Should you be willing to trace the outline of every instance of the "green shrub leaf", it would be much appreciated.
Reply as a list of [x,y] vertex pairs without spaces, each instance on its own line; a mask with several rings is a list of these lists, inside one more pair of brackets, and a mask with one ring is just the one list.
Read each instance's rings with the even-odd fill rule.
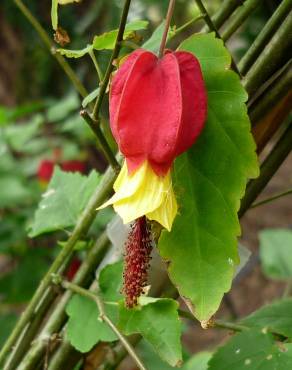
[[29,235],[30,237],[34,237],[44,233],[55,231],[74,226],[89,200],[93,192],[100,180],[100,176],[93,170],[88,177],[77,173],[64,172],[56,165],[52,178],[35,214]]
[[291,338],[292,338],[292,298],[288,298],[262,307],[240,322],[244,325],[252,328],[267,329],[272,332]]
[[268,229],[270,230],[265,230],[260,233],[260,257],[262,265],[263,271],[267,276],[273,279],[292,279],[292,231],[283,229]]
[[208,370],[276,370],[284,370],[292,368],[292,344],[281,344],[281,346],[276,344],[271,334],[266,334],[252,330],[247,330],[234,336],[227,344],[219,349],[210,360]]
[[175,161],[174,182],[180,208],[179,214],[175,220],[172,232],[163,232],[159,245],[161,255],[170,262],[168,270],[171,278],[195,315],[200,320],[208,320],[218,308],[223,295],[230,288],[235,266],[238,262],[237,238],[240,234],[240,227],[237,214],[242,196],[245,190],[247,179],[258,176],[258,166],[253,138],[250,132],[250,124],[245,103],[247,99],[247,95],[241,84],[238,76],[228,69],[231,59],[221,40],[215,38],[213,34],[202,34],[192,36],[181,44],[180,49],[192,52],[200,61],[208,93],[208,117],[205,129],[194,146]]
[[141,306],[136,307],[129,310],[123,306],[120,307],[119,318],[119,326],[124,333],[124,334],[128,335],[136,333],[140,333],[146,341],[150,343],[161,358],[172,366],[177,366],[181,364],[182,358],[180,338],[182,329],[177,310],[178,309],[178,305],[176,301],[169,299],[163,299],[141,298],[139,303],[146,303]]

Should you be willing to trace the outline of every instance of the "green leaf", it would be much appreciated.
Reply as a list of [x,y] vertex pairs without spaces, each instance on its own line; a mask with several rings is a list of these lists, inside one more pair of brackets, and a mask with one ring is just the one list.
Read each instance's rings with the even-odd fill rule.
[[0,182],[0,190],[1,188],[0,197],[0,208],[6,207],[9,208],[19,205],[25,204],[30,202],[32,198],[32,194],[30,189],[27,186],[22,179],[16,175],[1,175]]
[[59,48],[56,51],[62,55],[66,56],[68,58],[78,58],[82,57],[91,51],[93,47],[91,46],[93,45],[86,45],[88,46],[82,49],[78,50],[67,49]]
[[210,352],[200,352],[196,354],[189,359],[182,368],[182,370],[207,370],[208,366],[208,363],[212,355]]
[[273,279],[292,279],[292,231],[283,229],[271,229],[260,232],[260,257],[262,265],[263,270],[265,275]]
[[[165,21],[163,21],[156,29],[148,40],[144,43],[142,47],[147,50],[151,51],[154,53],[158,53],[160,46],[162,37],[164,32],[165,26]],[[167,41],[171,41],[169,40],[176,34],[171,26],[168,32],[168,36]]]
[[[79,295],[74,295],[67,306],[66,311],[69,317],[66,332],[67,338],[74,347],[80,352],[85,353],[91,350],[95,344],[101,341],[110,342],[116,340],[117,338],[113,332],[108,326],[108,325],[99,320],[99,311],[96,303],[89,298]],[[111,311],[116,307],[106,306],[106,314],[111,317]]]
[[279,347],[274,341],[272,335],[259,332],[252,330],[247,330],[234,336],[227,344],[219,349],[210,360],[208,370],[276,370],[287,370],[292,368],[292,344],[282,344]]
[[26,149],[25,148],[37,133],[41,124],[44,122],[44,117],[40,114],[36,114],[30,122],[12,125],[10,125],[2,129],[3,131],[3,135],[5,139],[9,146],[11,146],[14,150],[22,152]]
[[280,334],[287,337],[292,338],[292,298],[287,298],[262,307],[241,321],[241,324],[252,328],[267,329],[272,332]]
[[103,299],[106,301],[116,301],[120,300],[123,296],[121,294],[122,282],[123,264],[120,260],[119,262],[112,264],[107,265],[100,273],[99,278],[99,285],[102,295]]
[[240,226],[237,214],[242,196],[243,196],[248,178],[255,178],[258,174],[258,166],[254,143],[250,130],[250,124],[245,103],[248,97],[240,82],[239,77],[232,71],[228,70],[231,59],[221,40],[215,38],[214,34],[199,34],[191,37],[182,43],[179,49],[192,52],[200,61],[208,94],[208,118],[204,130],[193,147],[175,161],[174,182],[181,213],[176,217],[171,233],[164,231],[159,242],[160,253],[169,263],[169,275],[195,316],[200,320],[207,320],[216,312],[223,296],[230,288],[235,266],[238,262],[237,238],[240,234]]
[[81,213],[86,206],[94,190],[98,184],[100,179],[99,175],[94,171],[91,172],[89,176],[84,176],[79,173],[75,173],[63,172],[60,168],[56,166],[47,190],[43,195],[43,197],[35,214],[34,219],[29,236],[34,237],[44,233],[64,229],[75,225]]
[[58,26],[58,0],[52,0],[51,9],[51,20],[52,26],[54,30],[57,30]]
[[[93,48],[97,50],[103,50],[105,49],[110,50],[114,48],[116,40],[118,34],[118,30],[116,29],[94,37],[93,44]],[[143,29],[146,29],[148,25],[148,21],[138,20],[130,22],[126,25],[124,35],[124,39],[129,38],[134,32],[135,31]]]
[[169,299],[144,299],[145,305],[140,306],[128,309],[121,305],[119,315],[119,328],[127,335],[136,333],[140,333],[146,341],[150,343],[161,358],[172,366],[178,366],[182,363],[182,358],[180,338],[182,329],[177,310],[178,309],[178,305],[176,301]]
[[94,90],[88,95],[83,99],[82,103],[82,107],[84,108],[98,96],[100,89],[99,87]]
[[69,113],[78,108],[80,103],[79,99],[76,93],[72,92],[61,100],[52,105],[47,111],[47,120],[51,122],[55,122],[64,119],[68,117]]
[[[67,338],[74,347],[81,352],[87,352],[92,349],[94,345],[101,341],[113,341],[117,339],[116,335],[112,331],[108,326],[99,320],[99,311],[96,303],[91,299],[78,295],[73,296],[66,309],[69,319],[67,326]],[[105,309],[106,313],[114,323],[118,321],[118,306],[116,305],[106,304],[106,302],[117,300],[121,298],[120,292],[122,279],[122,262],[118,262],[107,266],[101,271],[99,278],[100,294],[101,299],[105,302]]]

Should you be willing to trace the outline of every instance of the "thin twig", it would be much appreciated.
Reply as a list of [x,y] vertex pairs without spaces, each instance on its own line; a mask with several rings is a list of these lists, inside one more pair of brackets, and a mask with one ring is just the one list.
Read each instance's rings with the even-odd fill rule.
[[98,139],[100,144],[101,144],[101,148],[107,160],[114,170],[118,173],[120,169],[120,166],[113,153],[108,143],[104,137],[103,135],[98,121],[91,118],[87,111],[83,110],[79,112],[81,116],[86,122],[90,127],[95,134]]
[[[55,51],[55,45],[41,25],[26,6],[23,4],[22,0],[13,0],[17,6],[35,29],[45,44],[51,52],[62,68],[71,81],[74,86],[81,96],[84,98],[88,95],[88,92],[79,79],[64,57]],[[109,154],[110,149],[105,138],[104,137],[103,133],[99,130],[97,138],[103,151],[108,154],[105,158],[114,157],[113,153]],[[90,54],[93,59],[94,55]],[[96,130],[92,130],[96,134]],[[98,71],[98,65],[96,65]],[[109,163],[112,164],[111,160]]]
[[119,330],[107,315],[104,308],[104,303],[100,297],[96,294],[77,285],[69,282],[65,280],[63,280],[61,276],[53,276],[52,281],[56,284],[61,285],[65,289],[71,290],[73,292],[79,294],[92,300],[96,303],[99,311],[99,318],[108,325],[111,329],[117,336],[129,354],[133,359],[137,365],[141,370],[146,370],[145,367],[132,346],[125,337]]
[[[237,332],[242,331],[247,329],[247,327],[234,323],[221,320],[211,319],[210,322],[210,327],[219,328],[230,330]],[[186,318],[197,323],[199,322],[197,320],[190,312],[179,309],[178,312],[180,317]]]
[[250,209],[253,208],[259,207],[260,206],[271,202],[275,200],[285,196],[288,195],[292,194],[292,189],[289,190],[278,194],[277,194],[271,197],[265,199],[261,201],[255,203],[250,206]]
[[187,22],[181,26],[175,29],[174,32],[174,36],[178,35],[179,33],[183,31],[191,25],[196,22],[204,18],[205,16],[205,14],[200,14],[198,15]]
[[[204,19],[209,28],[209,30],[214,32],[217,38],[221,39],[225,45],[224,41],[215,25],[212,21],[202,1],[200,0],[195,0],[196,3],[201,13],[204,14]],[[240,73],[235,62],[233,58],[231,56],[231,67],[240,77]]]
[[241,207],[239,213],[239,218],[249,209],[251,205],[264,188],[281,165],[291,151],[292,149],[292,124],[290,124],[277,143],[271,152],[267,157],[261,166],[260,176],[256,179],[249,182],[248,187],[247,185],[246,193],[241,203]]
[[16,5],[22,13],[27,19],[36,31],[44,43],[58,62],[78,92],[84,99],[88,94],[86,89],[66,60],[60,53],[55,52],[55,45],[48,35],[45,30],[34,16],[27,7],[23,4],[22,0],[14,0]]
[[123,41],[123,38],[126,24],[129,10],[131,2],[131,0],[126,0],[124,5],[120,23],[118,33],[113,51],[103,80],[100,86],[100,91],[95,103],[92,116],[95,121],[98,117],[99,113],[103,100],[110,78],[112,72],[114,68],[114,60],[118,57],[121,47],[121,41]]
[[169,0],[169,4],[165,22],[165,25],[163,34],[159,50],[159,58],[161,58],[163,57],[166,44],[169,30],[171,21],[173,15],[175,4],[175,0]]
[[89,50],[89,54],[94,65],[100,82],[101,81],[103,80],[103,74],[99,65],[95,56],[94,51],[95,50],[91,49]]

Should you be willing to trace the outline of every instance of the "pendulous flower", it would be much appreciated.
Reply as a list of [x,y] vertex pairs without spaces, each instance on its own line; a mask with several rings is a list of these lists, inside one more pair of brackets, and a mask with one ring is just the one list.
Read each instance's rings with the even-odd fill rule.
[[112,205],[126,224],[145,215],[150,220],[155,220],[169,231],[177,213],[177,203],[172,186],[171,173],[171,168],[175,158],[192,146],[203,129],[207,111],[207,96],[199,62],[192,53],[181,51],[167,51],[161,59],[149,51],[138,49],[131,54],[118,70],[112,80],[110,92],[110,123],[112,132],[125,159],[122,169],[114,185],[115,195],[100,208]]

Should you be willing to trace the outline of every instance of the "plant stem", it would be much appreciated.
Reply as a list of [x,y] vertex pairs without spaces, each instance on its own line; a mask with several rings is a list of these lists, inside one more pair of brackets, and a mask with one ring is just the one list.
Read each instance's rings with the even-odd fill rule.
[[292,80],[292,72],[291,67],[292,63],[288,63],[284,70],[262,94],[253,102],[249,108],[249,115],[254,127],[256,125],[257,121],[261,119],[291,90]]
[[92,300],[96,303],[99,311],[99,316],[102,321],[106,323],[117,336],[129,354],[133,359],[138,367],[142,370],[146,370],[143,364],[134,350],[132,346],[107,315],[104,308],[104,303],[100,297],[96,294],[77,285],[64,280],[59,276],[53,278],[54,282],[61,285],[64,288],[70,290],[75,293],[79,294]]
[[225,22],[235,10],[235,9],[243,4],[245,0],[225,0],[222,5],[220,4],[219,10],[215,13],[212,19],[213,24],[219,29]]
[[[215,328],[220,328],[234,331],[239,332],[247,329],[248,328],[231,322],[227,322],[222,320],[217,319],[219,320],[211,320],[210,325]],[[197,323],[198,323],[197,319],[191,313],[187,311],[181,310],[179,308],[178,312],[180,317],[186,318]]]
[[54,44],[44,29],[38,21],[33,15],[27,7],[23,4],[22,0],[14,0],[15,4],[31,24],[38,34],[44,43],[58,62],[68,77],[71,81],[75,88],[84,99],[88,95],[87,91],[77,76],[64,57],[60,54],[53,51],[55,48]]
[[289,58],[289,51],[291,47],[292,43],[291,33],[292,23],[292,12],[290,12],[281,26],[275,34],[269,43],[256,61],[251,68],[243,81],[244,86],[250,95],[255,93],[260,86],[266,81],[267,81],[274,72],[285,64]]
[[251,45],[246,53],[240,61],[238,65],[239,69],[242,74],[246,74],[246,73],[251,66],[264,48],[267,43],[268,42],[291,9],[292,5],[292,0],[283,0],[278,7],[254,41],[252,45]]
[[117,37],[114,49],[111,56],[104,78],[100,85],[100,91],[95,103],[92,116],[94,120],[97,120],[99,113],[103,100],[109,81],[112,72],[114,68],[114,60],[118,57],[121,47],[121,41],[123,41],[123,38],[126,24],[129,10],[131,2],[131,0],[126,0],[124,5],[120,23]]
[[78,240],[82,238],[87,232],[92,223],[95,218],[97,212],[96,209],[107,198],[111,191],[115,179],[117,175],[112,169],[108,169],[104,175],[100,183],[85,209],[81,215],[69,239],[49,269],[45,276],[41,281],[40,284],[30,302],[21,316],[17,324],[1,350],[0,355],[0,363],[1,363],[14,345],[26,326],[33,318],[35,310],[43,296],[51,284],[51,274],[58,272],[64,261],[73,251],[74,247]]
[[283,197],[287,195],[288,195],[292,194],[292,189],[289,190],[281,193],[279,193],[271,197],[265,199],[261,201],[254,203],[250,206],[250,209],[255,208],[268,203],[273,202],[273,201]]
[[199,15],[193,18],[178,28],[176,30],[175,28],[174,35],[175,36],[186,29],[187,28],[191,25],[199,20],[203,19],[205,16],[205,14],[199,14]]
[[[61,54],[54,51],[55,47],[53,42],[38,21],[33,15],[27,7],[23,4],[22,0],[14,0],[15,3],[20,10],[34,28],[47,47],[51,52],[74,86],[74,87],[84,99],[88,94],[88,92],[84,86],[66,60]],[[103,151],[109,154],[109,148],[105,138],[104,137],[102,132],[100,131],[97,138]],[[110,155],[113,156],[113,154]]]
[[222,33],[222,37],[224,41],[227,41],[242,24],[248,17],[257,7],[260,4],[261,0],[247,0],[237,11],[228,25]]
[[[55,333],[58,333],[63,324],[66,319],[65,309],[72,295],[71,291],[67,291],[57,302],[46,321],[44,326],[36,339],[32,342],[31,347],[17,368],[19,370],[34,370],[39,362],[43,359],[46,352],[47,344],[48,339]],[[88,286],[89,282],[96,267],[101,261],[109,247],[109,241],[105,232],[97,240],[95,245],[89,252],[84,261],[80,267],[73,280],[73,283],[84,286]],[[52,274],[49,279],[52,280]]]
[[159,58],[161,58],[163,57],[166,44],[167,40],[168,33],[170,26],[171,20],[173,15],[175,4],[175,0],[169,0],[169,4],[165,22],[165,26],[164,31],[161,42],[159,50]]
[[264,188],[281,165],[288,155],[292,149],[292,124],[290,124],[273,149],[261,166],[261,171],[260,175],[257,179],[250,181],[247,187],[246,193],[241,203],[241,207],[239,213],[240,218],[250,207],[254,201]]
[[87,111],[83,110],[79,112],[81,116],[86,122],[90,127],[95,134],[95,135],[98,139],[98,140],[101,145],[102,150],[108,162],[112,167],[117,174],[120,170],[120,166],[113,153],[112,152],[110,147],[108,143],[103,135],[98,121],[91,118]]
[[97,73],[99,80],[100,81],[104,80],[103,79],[103,75],[99,65],[95,56],[94,51],[92,48],[89,52],[89,54],[91,58]]
[[[204,19],[209,28],[209,30],[215,32],[216,37],[222,40],[224,44],[225,44],[223,39],[220,34],[217,28],[212,21],[204,5],[201,0],[195,0],[196,3],[201,13],[204,14]],[[239,76],[240,74],[240,73],[235,62],[233,58],[231,56],[231,67]]]

